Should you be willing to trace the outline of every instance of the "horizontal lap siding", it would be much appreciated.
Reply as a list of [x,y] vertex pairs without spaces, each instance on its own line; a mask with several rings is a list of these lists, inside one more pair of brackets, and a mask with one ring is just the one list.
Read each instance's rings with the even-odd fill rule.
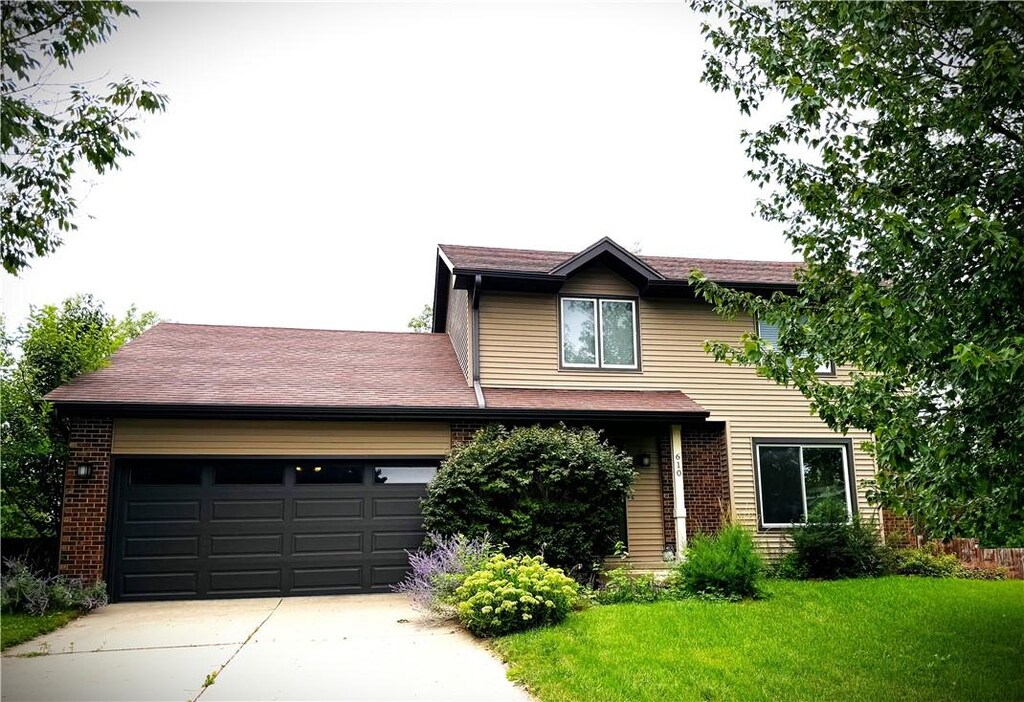
[[128,455],[215,455],[314,456],[443,456],[450,450],[450,424],[440,422],[346,422],[211,420],[120,419],[114,423],[113,454]]
[[469,338],[469,332],[470,326],[468,296],[467,291],[453,288],[449,293],[449,303],[446,322],[446,329],[463,373],[467,378],[467,383],[471,378],[471,360]]
[[633,457],[645,454],[650,456],[651,466],[638,467],[631,497],[627,501],[627,546],[630,562],[638,566],[653,563],[661,563],[664,546],[664,537],[662,517],[661,481],[658,467],[657,444],[655,436],[649,434],[645,436],[611,437],[613,443]]
[[[639,390],[670,389],[681,390],[712,413],[710,419],[728,423],[731,487],[734,513],[746,526],[757,527],[752,439],[756,437],[815,438],[841,438],[810,413],[808,401],[795,389],[783,387],[757,376],[751,368],[716,363],[703,349],[704,340],[738,341],[743,332],[754,330],[751,319],[724,320],[708,305],[694,301],[643,299],[639,302],[642,372],[571,371],[558,369],[558,334],[555,295],[490,293],[482,296],[480,347],[482,384],[486,387],[535,387]],[[851,431],[854,448],[854,467],[857,482],[874,478],[873,459],[859,447],[870,435]],[[588,286],[572,285],[575,293],[605,294],[617,284],[590,280]],[[757,538],[768,549],[780,547],[784,538],[781,534],[764,533]],[[865,500],[864,489],[857,490],[860,513],[876,516]],[[618,278],[620,291],[625,283]]]

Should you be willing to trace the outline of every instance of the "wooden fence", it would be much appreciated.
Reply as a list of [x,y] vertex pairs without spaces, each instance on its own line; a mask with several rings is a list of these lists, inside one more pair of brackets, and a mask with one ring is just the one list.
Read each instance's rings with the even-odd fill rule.
[[[934,549],[938,552],[956,555],[960,561],[966,565],[976,567],[986,567],[1003,566],[1009,570],[1009,577],[1015,579],[1024,579],[1024,548],[1001,548],[991,549],[979,547],[976,539],[966,539],[958,538],[945,542],[935,541],[928,543],[928,547]],[[919,545],[923,546],[922,539],[918,537]]]

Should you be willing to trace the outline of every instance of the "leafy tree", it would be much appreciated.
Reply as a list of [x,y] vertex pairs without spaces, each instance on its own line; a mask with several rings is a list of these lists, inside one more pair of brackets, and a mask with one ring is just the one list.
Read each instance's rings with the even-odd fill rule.
[[411,330],[418,333],[428,333],[432,330],[433,316],[433,312],[431,304],[426,304],[420,314],[409,320],[407,327]]
[[134,338],[157,320],[153,313],[138,314],[132,307],[121,320],[105,312],[102,305],[89,296],[79,296],[67,300],[61,305],[33,309],[26,323],[13,337],[3,331],[2,366],[0,370],[0,398],[2,405],[0,448],[0,482],[3,492],[2,532],[6,535],[29,536],[49,536],[58,534],[64,469],[68,456],[67,429],[65,421],[55,415],[51,404],[42,400],[47,393],[77,376],[101,368],[121,345]]
[[604,555],[609,555],[620,536],[624,505],[636,473],[631,457],[609,446],[594,429],[543,428],[538,426],[509,429],[495,425],[480,430],[471,441],[453,450],[430,485],[423,506],[425,530],[445,535],[462,534],[472,537],[490,536],[496,542],[505,542],[512,554],[543,555],[547,563],[588,577]]
[[[973,535],[993,544],[1024,541],[1024,114],[1024,6],[1017,3],[788,2],[765,4],[720,0],[692,0],[693,7],[706,16],[702,31],[709,42],[703,78],[714,90],[734,94],[741,112],[748,115],[781,98],[786,113],[761,128],[741,134],[753,166],[747,175],[767,192],[757,207],[762,218],[784,224],[787,237],[804,259],[797,294],[764,298],[727,289],[693,274],[702,295],[725,314],[752,314],[780,327],[778,348],[747,334],[739,345],[709,341],[708,348],[719,360],[756,366],[761,376],[798,387],[833,430],[857,428],[872,432],[879,473],[872,497],[910,515],[935,536]],[[831,383],[814,372],[821,359],[855,367],[848,384]]]
[[56,70],[73,68],[72,59],[93,45],[105,42],[115,29],[115,18],[138,14],[122,2],[2,2],[1,3],[3,52],[0,67],[0,128],[3,222],[0,232],[0,257],[8,273],[17,274],[33,258],[53,252],[61,243],[64,234],[77,228],[74,219],[79,205],[72,194],[73,177],[83,161],[100,174],[118,166],[120,160],[133,154],[126,144],[138,136],[131,126],[141,113],[164,111],[167,97],[152,90],[152,84],[126,76],[97,92],[80,83],[64,88],[52,81]]

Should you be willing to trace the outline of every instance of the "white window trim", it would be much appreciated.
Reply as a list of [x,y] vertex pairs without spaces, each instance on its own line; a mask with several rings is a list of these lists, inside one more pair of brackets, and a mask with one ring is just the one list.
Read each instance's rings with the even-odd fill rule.
[[[631,299],[605,298],[596,298],[599,311],[599,325],[598,344],[600,365],[602,368],[623,369],[627,369],[634,370],[638,368],[637,319],[636,302]],[[631,364],[613,364],[605,363],[604,358],[603,335],[603,302],[629,303],[632,317],[632,348],[634,356],[634,362]]]
[[[559,353],[562,366],[568,368],[600,368],[600,348],[601,344],[600,339],[601,333],[599,325],[599,303],[598,298],[584,297],[561,297],[559,304],[560,308],[559,321]],[[580,301],[593,303],[593,318],[595,333],[595,362],[591,364],[571,363],[566,362],[564,355],[564,315],[565,317],[564,304],[567,301]]]
[[[573,368],[623,370],[635,370],[639,367],[638,320],[636,300],[627,298],[589,296],[585,297],[577,296],[564,296],[559,299],[559,357],[561,368]],[[565,361],[564,352],[564,301],[573,301],[592,302],[594,311],[595,339],[595,354],[596,362],[592,364],[569,363]],[[604,362],[603,335],[603,315],[602,302],[610,302],[629,303],[633,320],[632,329],[632,339],[634,359],[634,364],[608,364]]]
[[836,448],[840,450],[843,463],[843,475],[848,521],[853,517],[848,446],[844,444],[810,443],[805,444],[797,443],[780,443],[767,442],[755,444],[755,458],[757,469],[757,499],[760,512],[759,519],[762,528],[789,528],[801,526],[804,522],[774,523],[766,522],[760,519],[764,514],[763,478],[761,473],[760,448],[796,448],[800,451],[798,458],[804,515],[805,521],[808,513],[805,480],[803,466],[803,448]]

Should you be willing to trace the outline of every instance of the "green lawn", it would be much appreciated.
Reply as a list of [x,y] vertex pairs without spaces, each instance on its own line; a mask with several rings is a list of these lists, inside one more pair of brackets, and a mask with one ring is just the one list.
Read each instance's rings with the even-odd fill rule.
[[25,614],[0,614],[0,649],[4,649],[58,629],[83,614],[75,610],[62,610],[48,613],[42,616],[37,616]]
[[684,700],[887,700],[1024,700],[1024,581],[989,582],[896,577],[828,582],[769,581],[770,599],[736,604],[693,601],[597,607],[571,615],[563,625],[506,637],[495,642],[498,652],[510,663],[509,677],[525,683],[541,702],[633,700],[679,701]]

